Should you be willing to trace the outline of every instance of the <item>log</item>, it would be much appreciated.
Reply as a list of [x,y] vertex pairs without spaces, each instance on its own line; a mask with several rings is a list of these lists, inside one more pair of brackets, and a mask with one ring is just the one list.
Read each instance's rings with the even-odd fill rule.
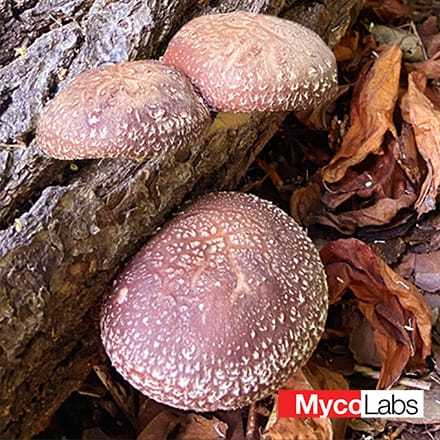
[[[56,161],[41,156],[32,141],[35,122],[45,102],[79,72],[102,63],[149,57],[160,54],[171,35],[186,21],[198,14],[245,9],[285,15],[298,19],[302,17],[328,41],[336,42],[345,32],[359,8],[357,0],[333,0],[298,2],[221,0],[213,7],[208,3],[183,0],[156,1],[134,0],[62,0],[56,1],[24,0],[15,10],[9,1],[0,0],[0,45],[5,47],[0,62],[0,139],[4,145],[0,153],[0,227],[4,228],[0,233],[0,438],[28,438],[43,428],[59,404],[80,385],[101,352],[97,327],[100,299],[125,260],[132,255],[184,199],[206,191],[235,188],[248,167],[282,122],[285,114],[218,114],[201,141],[172,156],[162,156],[153,162],[139,163],[121,160],[84,161],[73,166],[70,162]],[[27,49],[17,57],[13,48],[27,44]]]

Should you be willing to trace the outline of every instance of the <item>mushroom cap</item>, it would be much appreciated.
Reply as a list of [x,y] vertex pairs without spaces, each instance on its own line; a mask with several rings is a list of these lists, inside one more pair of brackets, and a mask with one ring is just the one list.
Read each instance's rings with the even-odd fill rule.
[[300,24],[276,17],[241,11],[222,14],[197,17],[183,26],[171,40],[162,60],[184,72],[193,82],[211,107],[220,111],[246,112],[259,111],[292,111],[307,110],[317,107],[325,100],[331,98],[337,89],[337,74],[336,61],[332,52],[316,33]]
[[201,97],[197,95],[190,81],[179,71],[158,61],[148,60],[109,65],[100,69],[93,69],[79,75],[52,100],[47,105],[41,115],[37,129],[37,143],[42,151],[52,157],[60,159],[82,159],[123,157],[133,159],[141,159],[153,156],[164,150],[183,148],[198,138],[210,121],[210,114]]
[[144,394],[158,401],[178,408],[199,411],[229,410],[241,407],[275,392],[291,374],[305,363],[316,346],[324,327],[328,305],[326,278],[318,253],[311,241],[292,218],[271,203],[254,196],[241,193],[224,192],[208,194],[187,207],[160,230],[131,261],[118,277],[103,307],[101,321],[101,336],[106,351],[113,365],[125,379]]

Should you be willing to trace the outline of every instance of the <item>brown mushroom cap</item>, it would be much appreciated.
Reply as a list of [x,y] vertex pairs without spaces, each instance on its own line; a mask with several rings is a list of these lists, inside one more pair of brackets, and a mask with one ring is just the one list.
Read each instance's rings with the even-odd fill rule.
[[37,130],[37,142],[41,150],[51,157],[62,159],[111,158],[118,157],[140,159],[152,156],[159,151],[181,148],[196,140],[210,121],[209,112],[202,100],[196,93],[190,81],[181,73],[158,61],[148,60],[118,64],[88,71],[79,75],[46,106],[41,116]]
[[322,333],[327,312],[328,302],[325,274],[317,251],[311,241],[293,219],[271,203],[247,194],[226,192],[208,194],[187,207],[154,236],[131,261],[115,281],[113,292],[104,304],[101,322],[101,332],[103,343],[112,363],[125,379],[144,394],[156,400],[179,408],[200,411],[228,410],[244,406],[277,390],[293,372],[302,366],[312,353]]
[[332,97],[336,91],[337,81],[336,61],[332,52],[317,34],[299,24],[283,19],[271,16],[242,11],[223,14],[202,16],[194,19],[181,28],[170,42],[162,61],[174,66],[185,73],[199,89],[210,106],[219,111],[249,112],[256,111],[292,111],[307,110],[317,107],[324,100]]

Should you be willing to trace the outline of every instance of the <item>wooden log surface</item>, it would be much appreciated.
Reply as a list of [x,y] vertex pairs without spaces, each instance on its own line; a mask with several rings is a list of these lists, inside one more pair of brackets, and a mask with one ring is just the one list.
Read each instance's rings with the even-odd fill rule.
[[0,181],[0,352],[0,438],[26,438],[39,431],[59,404],[80,385],[100,351],[96,317],[101,297],[123,262],[133,254],[185,197],[210,190],[234,188],[254,158],[276,131],[283,119],[284,114],[252,114],[246,115],[218,114],[202,140],[172,157],[164,155],[153,162],[138,163],[121,160],[84,161],[76,164],[44,158],[32,140],[36,121],[44,103],[81,71],[106,63],[160,56],[170,37],[182,24],[196,15],[244,9],[288,16],[311,27],[333,45],[337,42],[355,17],[360,2],[356,0],[258,1],[222,0],[213,2],[182,0],[153,1],[139,0],[0,0]]

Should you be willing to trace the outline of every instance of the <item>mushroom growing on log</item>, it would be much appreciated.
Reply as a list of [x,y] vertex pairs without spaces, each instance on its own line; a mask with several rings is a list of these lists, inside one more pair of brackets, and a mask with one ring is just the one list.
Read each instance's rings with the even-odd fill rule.
[[314,109],[333,96],[337,88],[336,60],[330,49],[316,33],[297,23],[271,16],[240,11],[231,13],[204,16],[191,20],[172,39],[163,57],[165,64],[152,60],[116,64],[88,71],[79,75],[46,106],[39,121],[36,140],[41,150],[51,157],[60,159],[125,158],[143,160],[154,157],[154,153],[186,147],[199,138],[210,121],[209,111],[185,75],[189,77],[214,111],[259,112],[300,111]]
[[193,19],[179,30],[170,42],[162,59],[186,74],[200,91],[208,104],[215,110],[237,112],[270,111],[300,111],[314,109],[333,96],[337,88],[337,70],[335,57],[330,49],[315,32],[297,23],[271,16],[240,11],[230,13],[204,16]]
[[219,192],[202,197],[181,212],[167,224],[136,254],[116,280],[111,295],[104,305],[101,323],[103,343],[112,363],[125,379],[146,395],[156,400],[182,409],[200,411],[230,410],[245,406],[274,392],[298,369],[308,360],[322,334],[327,313],[328,301],[325,273],[317,251],[309,238],[290,216],[271,203],[252,195],[235,192]]
[[188,79],[181,73],[173,68],[155,60],[147,60],[112,65],[99,69],[93,69],[79,75],[47,105],[41,116],[37,132],[36,141],[42,151],[52,157],[60,159],[71,159],[112,158],[121,157],[133,159],[152,159],[157,152],[165,153],[171,149],[178,150],[187,146],[197,139],[210,122],[209,112],[202,99],[197,94]]

